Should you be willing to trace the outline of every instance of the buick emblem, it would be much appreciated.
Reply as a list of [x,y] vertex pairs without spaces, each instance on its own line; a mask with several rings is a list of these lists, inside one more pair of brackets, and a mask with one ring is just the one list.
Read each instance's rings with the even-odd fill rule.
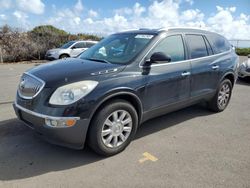
[[25,79],[23,77],[20,83],[20,88],[23,90],[25,87]]

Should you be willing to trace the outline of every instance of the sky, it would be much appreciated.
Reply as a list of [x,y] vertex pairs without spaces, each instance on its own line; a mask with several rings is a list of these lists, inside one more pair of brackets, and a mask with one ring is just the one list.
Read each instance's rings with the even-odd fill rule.
[[133,29],[144,28],[182,27],[198,27],[219,33],[225,36],[229,39],[250,39],[250,0],[160,0],[106,0],[102,1],[92,0],[0,0],[0,26],[5,24],[25,30],[29,30],[39,25],[45,25],[49,24],[72,33],[84,33],[102,35],[107,35],[115,32]]

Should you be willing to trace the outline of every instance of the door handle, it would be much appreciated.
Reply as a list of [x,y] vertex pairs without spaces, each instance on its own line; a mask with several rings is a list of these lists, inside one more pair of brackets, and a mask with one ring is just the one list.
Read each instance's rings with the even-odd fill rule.
[[214,65],[213,64],[212,69],[215,70],[219,69],[219,66],[218,65]]
[[186,71],[181,74],[184,78],[184,76],[188,76],[192,74],[191,73]]

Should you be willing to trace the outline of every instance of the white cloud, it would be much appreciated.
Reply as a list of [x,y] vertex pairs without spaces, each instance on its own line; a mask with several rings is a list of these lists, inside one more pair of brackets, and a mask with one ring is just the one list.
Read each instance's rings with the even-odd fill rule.
[[132,9],[127,7],[123,7],[125,8],[122,8],[114,10],[115,15],[116,14],[123,15],[129,15],[133,13]]
[[194,1],[192,0],[185,0],[185,2],[190,3],[188,4],[193,5],[194,3]]
[[76,17],[73,19],[75,24],[78,25],[80,24],[81,19],[78,17]]
[[12,4],[12,1],[10,0],[0,0],[0,5],[1,9],[7,9],[11,8]]
[[0,14],[0,20],[4,20],[3,21],[7,20],[7,18],[5,14]]
[[139,17],[139,15],[140,17],[142,13],[146,11],[146,8],[142,6],[138,3],[135,3],[134,7],[133,8],[133,9],[135,16]]
[[28,19],[28,15],[25,13],[21,11],[16,10],[16,11],[13,12],[13,14],[16,18],[18,22],[19,26],[18,24],[18,27],[25,28],[29,28],[30,26],[30,24],[27,19]]
[[222,34],[228,38],[246,39],[250,39],[250,15],[242,13],[235,16],[237,8],[235,7],[228,7],[216,6],[216,11],[207,17],[205,15],[200,9],[179,9],[182,7],[182,3],[189,3],[190,5],[194,2],[190,0],[154,0],[146,7],[141,5],[139,2],[130,7],[125,7],[113,10],[113,16],[103,17],[97,12],[90,8],[87,14],[83,14],[83,5],[81,0],[77,0],[75,5],[66,9],[54,10],[55,14],[46,22],[73,33],[81,32],[101,34],[105,35],[119,31],[132,29],[145,28],[157,28],[177,26],[201,27]]
[[18,9],[24,12],[26,12],[36,14],[43,14],[45,6],[43,2],[40,0],[16,0],[17,5]]
[[229,7],[229,9],[231,12],[235,12],[236,11],[236,7]]
[[94,11],[95,10],[90,9],[88,13],[89,17],[94,17],[94,18],[98,17],[98,12]]
[[83,11],[84,7],[81,0],[77,0],[77,2],[74,7],[74,9],[78,15],[80,13]]
[[240,17],[234,17],[233,15],[234,11],[235,13],[236,7],[227,7],[225,8],[221,7],[217,8],[217,13],[213,16],[209,17],[207,21],[208,27],[212,30],[220,33],[231,39],[250,39],[250,25],[248,21],[250,17],[244,14],[241,14]]
[[183,11],[181,14],[181,20],[186,21],[195,20],[199,20],[199,21],[203,20],[204,16],[203,12],[202,14],[201,11],[198,9],[188,9],[190,10]]
[[54,15],[51,16],[45,24],[50,24],[65,30],[71,32],[83,32],[82,22],[83,24],[82,17],[82,12],[84,8],[84,7],[81,0],[78,0],[74,6],[73,7],[69,7],[65,9],[58,9],[54,6],[53,11],[54,9]]

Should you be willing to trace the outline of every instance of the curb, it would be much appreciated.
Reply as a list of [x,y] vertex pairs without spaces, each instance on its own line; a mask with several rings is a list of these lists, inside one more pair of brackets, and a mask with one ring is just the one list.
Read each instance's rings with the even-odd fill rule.
[[7,104],[14,103],[14,101],[7,101],[5,102],[0,102],[0,106],[1,105]]

